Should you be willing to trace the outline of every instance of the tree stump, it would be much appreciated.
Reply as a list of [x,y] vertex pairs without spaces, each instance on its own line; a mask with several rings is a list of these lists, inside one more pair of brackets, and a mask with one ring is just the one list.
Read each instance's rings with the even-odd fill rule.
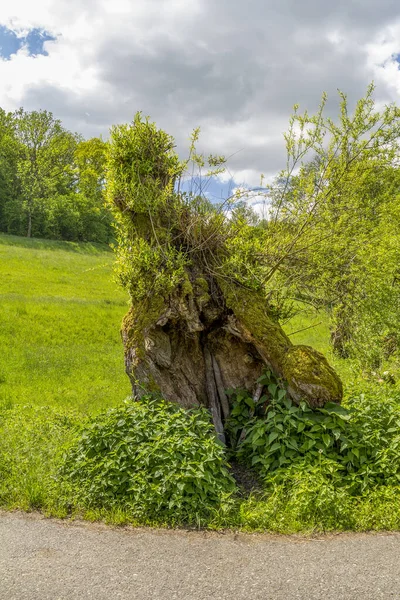
[[[274,243],[279,248],[279,237],[274,241],[274,228],[255,228],[254,216],[243,210],[226,215],[205,199],[180,192],[178,182],[187,165],[181,162],[174,151],[174,143],[171,137],[138,114],[132,124],[115,127],[111,133],[107,177],[107,194],[116,217],[118,242],[117,255],[119,276],[131,296],[131,307],[123,322],[122,333],[125,349],[126,370],[132,382],[133,393],[137,398],[149,391],[158,391],[167,399],[188,407],[203,405],[211,410],[218,435],[223,439],[223,425],[229,414],[229,404],[225,389],[244,388],[253,395],[258,394],[257,381],[267,367],[287,385],[288,393],[295,402],[306,400],[311,407],[322,406],[328,402],[341,402],[342,386],[339,378],[322,354],[309,347],[293,345],[281,327],[269,303],[265,285],[265,276],[269,269],[269,244]],[[209,157],[209,165],[216,166],[222,157]],[[192,157],[202,165],[204,160],[191,149]]]
[[266,368],[287,383],[289,396],[297,403],[304,399],[313,407],[322,406],[328,402],[340,402],[342,398],[342,385],[340,379],[322,354],[307,346],[293,344],[280,326],[268,313],[268,305],[262,296],[221,280],[218,282],[203,274],[199,277],[192,273],[190,283],[167,298],[153,298],[142,305],[132,306],[123,323],[122,334],[125,347],[126,370],[131,380],[134,396],[140,396],[150,390],[160,391],[164,397],[187,407],[202,405],[210,408],[218,431],[229,412],[229,404],[225,389],[231,388],[247,389],[252,395],[256,392],[258,379]]

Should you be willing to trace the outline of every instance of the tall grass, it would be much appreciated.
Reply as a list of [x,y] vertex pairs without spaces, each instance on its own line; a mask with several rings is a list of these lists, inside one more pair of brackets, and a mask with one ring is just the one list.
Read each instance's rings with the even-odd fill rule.
[[112,273],[113,254],[108,248],[96,245],[26,239],[0,234],[0,402],[74,408],[84,414],[90,414],[116,403],[126,396],[130,390],[128,379],[124,373],[123,350],[119,332],[121,320],[127,308],[126,296],[113,280]]

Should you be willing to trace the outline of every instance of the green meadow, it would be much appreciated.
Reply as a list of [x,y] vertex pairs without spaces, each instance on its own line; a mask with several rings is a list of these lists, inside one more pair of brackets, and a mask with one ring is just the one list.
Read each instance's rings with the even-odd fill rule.
[[120,337],[120,322],[127,308],[127,296],[114,280],[112,270],[113,254],[106,246],[19,238],[0,234],[0,404],[24,404],[62,408],[73,408],[86,416],[120,401],[130,392],[129,381],[124,371],[122,343]]

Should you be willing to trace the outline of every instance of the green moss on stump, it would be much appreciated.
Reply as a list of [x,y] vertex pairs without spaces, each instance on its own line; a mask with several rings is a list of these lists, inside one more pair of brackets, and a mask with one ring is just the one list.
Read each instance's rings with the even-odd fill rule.
[[306,399],[311,406],[322,406],[328,402],[333,402],[340,403],[343,395],[343,390],[341,381],[336,373],[323,355],[311,347],[303,345],[293,346],[286,353],[283,363],[282,376],[287,382],[291,396],[298,401]]
[[323,355],[310,347],[302,345],[294,346],[279,324],[269,314],[265,299],[253,291],[230,285],[223,281],[218,282],[225,296],[227,306],[231,309],[236,317],[249,333],[248,340],[254,344],[261,356],[277,375],[288,382],[288,387],[291,397],[297,402],[305,399],[310,406],[322,406],[328,402],[341,403],[343,392],[341,380]]
[[206,279],[202,277],[199,277],[194,280],[195,299],[198,306],[200,310],[211,301],[211,296],[209,292],[209,285]]
[[255,291],[228,285],[224,282],[220,282],[227,306],[231,309],[236,317],[240,322],[246,328],[253,339],[256,346],[262,356],[270,365],[275,370],[279,371],[279,367],[292,343],[279,324],[269,314],[265,298]]
[[135,307],[132,306],[123,319],[122,326],[122,330],[125,340],[124,346],[126,352],[134,348],[137,359],[145,358],[145,337],[148,331],[161,316],[165,307],[165,300],[161,297],[153,297],[151,301],[143,302]]

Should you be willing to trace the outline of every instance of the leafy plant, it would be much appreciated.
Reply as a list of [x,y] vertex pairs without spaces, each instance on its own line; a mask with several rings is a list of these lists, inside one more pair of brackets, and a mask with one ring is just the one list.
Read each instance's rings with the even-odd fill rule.
[[204,409],[187,411],[176,405],[151,396],[138,401],[126,401],[122,407],[107,412],[94,419],[83,432],[79,441],[66,456],[60,475],[78,505],[87,508],[100,508],[113,509],[122,507],[138,518],[173,523],[185,522],[200,523],[215,510],[223,500],[235,491],[235,483],[228,471],[223,448],[216,439],[210,423],[209,413]]
[[[332,403],[317,409],[311,409],[305,402],[295,405],[289,398],[283,385],[268,372],[258,380],[269,390],[256,402],[244,391],[234,392],[234,403],[228,426],[228,431],[237,457],[257,469],[266,480],[275,471],[280,470],[281,475],[294,464],[303,461],[310,465],[318,465],[324,460],[332,461],[340,475],[335,484],[341,486],[347,485],[352,493],[359,493],[376,484],[388,483],[397,484],[400,480],[400,412],[397,403],[388,403],[383,410],[379,403],[365,404],[365,398],[354,399],[347,408]],[[383,412],[382,418],[378,413]]]

